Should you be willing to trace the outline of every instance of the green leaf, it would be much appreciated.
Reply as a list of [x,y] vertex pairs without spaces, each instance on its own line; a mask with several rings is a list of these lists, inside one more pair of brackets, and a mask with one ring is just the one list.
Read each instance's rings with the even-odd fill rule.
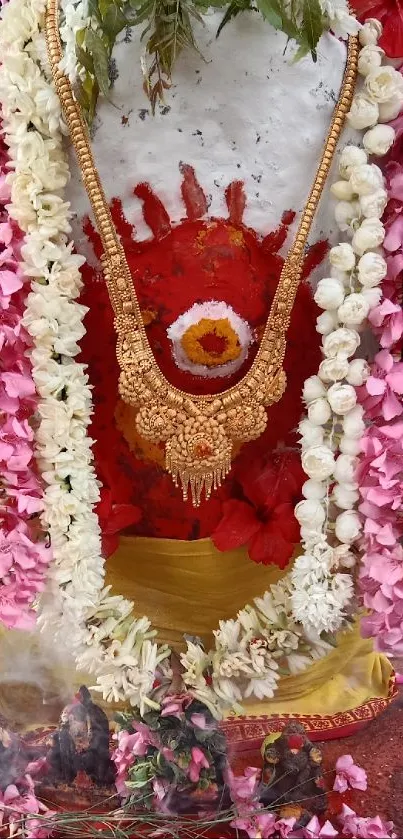
[[88,0],[88,13],[90,17],[94,17],[100,24],[101,22],[101,16],[98,3],[98,0]]
[[217,30],[216,37],[217,39],[221,32],[231,19],[235,18],[240,12],[246,9],[250,8],[249,0],[244,0],[244,2],[237,0],[232,0],[227,9],[225,13]]
[[109,89],[110,85],[108,72],[109,68],[109,58],[107,49],[104,43],[97,33],[90,29],[86,33],[86,46],[93,59],[95,75],[102,93],[107,97],[109,96]]
[[81,82],[82,81],[78,81],[77,86],[77,95],[78,101],[83,111],[88,114],[90,103],[89,97]]
[[99,8],[100,13],[102,18],[103,19],[109,7],[113,1],[114,0],[98,0]]
[[299,46],[299,47],[292,60],[292,63],[296,63],[303,58],[310,52],[310,48],[308,44],[304,42]]
[[200,7],[205,9],[210,8],[220,8],[227,5],[227,0],[196,0],[195,6]]
[[280,7],[276,0],[256,0],[256,4],[263,17],[270,22],[272,26],[276,29],[282,29],[282,17]]
[[79,64],[87,70],[91,75],[95,75],[94,65],[93,60],[90,54],[83,49],[77,42],[76,45],[76,54]]
[[314,55],[318,42],[323,30],[323,22],[322,11],[318,0],[304,0],[303,5],[303,19],[302,23],[303,27],[303,33],[311,51]]
[[112,4],[107,9],[103,19],[103,30],[108,37],[112,46],[117,36],[128,24],[127,19],[118,5]]

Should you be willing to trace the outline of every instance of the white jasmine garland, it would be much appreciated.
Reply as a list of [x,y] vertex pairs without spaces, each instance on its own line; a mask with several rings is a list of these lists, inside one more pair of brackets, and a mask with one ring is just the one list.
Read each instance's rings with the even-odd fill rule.
[[331,417],[331,408],[326,398],[322,397],[311,402],[308,406],[307,414],[310,422],[315,425],[325,425]]
[[318,376],[310,376],[305,380],[303,388],[303,398],[306,403],[308,403],[318,399],[322,397],[326,394],[326,389]]
[[355,265],[356,259],[354,251],[350,244],[346,243],[342,243],[331,248],[329,254],[329,260],[332,266],[341,271],[351,271]]
[[399,90],[395,94],[390,100],[379,104],[378,108],[379,110],[379,123],[386,123],[391,121],[398,117],[403,107],[403,92]]
[[319,334],[326,335],[335,330],[335,329],[339,324],[336,310],[325,310],[322,314],[318,316],[316,323],[316,330]]
[[330,386],[327,396],[331,407],[335,414],[340,415],[344,415],[356,405],[357,398],[355,390],[351,385],[337,382]]
[[377,102],[373,101],[367,93],[361,92],[355,95],[349,112],[347,115],[347,119],[349,120],[351,127],[358,130],[372,127],[378,122],[379,114],[379,108]]
[[[343,610],[352,598],[353,587],[350,575],[334,573],[341,565],[347,570],[355,566],[355,556],[349,548],[360,536],[361,522],[355,509],[359,496],[355,474],[365,426],[363,409],[357,402],[355,387],[363,385],[369,374],[369,366],[364,359],[351,359],[361,344],[358,329],[382,296],[378,286],[387,273],[386,260],[376,250],[383,242],[385,231],[380,219],[386,206],[387,194],[381,169],[368,162],[368,154],[386,154],[394,141],[395,133],[391,127],[377,125],[378,119],[396,117],[401,105],[402,77],[392,68],[382,66],[383,51],[375,45],[382,29],[378,21],[368,21],[359,35],[365,47],[360,56],[359,68],[365,90],[356,92],[348,118],[355,128],[369,128],[365,135],[365,150],[351,144],[344,148],[339,159],[340,180],[331,186],[331,193],[336,198],[335,217],[341,232],[352,238],[351,244],[343,241],[329,252],[330,276],[319,281],[315,295],[316,302],[325,311],[317,318],[317,330],[322,336],[323,357],[317,375],[307,387],[310,398],[306,399],[308,418],[300,422],[302,465],[308,478],[303,487],[304,502],[297,505],[296,516],[301,525],[301,538],[305,553],[294,566],[295,591],[292,595],[293,612],[296,619],[320,631],[322,623],[342,625]],[[314,553],[323,543],[333,551],[332,563],[326,567]],[[332,412],[329,417],[322,407],[325,401]],[[326,389],[325,395],[317,383],[318,376]]]
[[382,255],[374,252],[366,252],[360,259],[358,263],[358,279],[361,284],[367,288],[370,288],[379,284],[383,280],[387,273],[387,265],[386,261]]
[[340,381],[347,376],[349,369],[349,363],[347,359],[337,356],[334,358],[326,358],[320,363],[319,370],[319,375],[323,382],[333,382]]
[[403,92],[403,79],[401,75],[396,69],[389,65],[383,65],[374,68],[366,75],[364,84],[367,92],[372,101],[379,104],[387,102],[391,100],[397,95]]
[[359,196],[369,195],[383,187],[384,183],[384,179],[381,170],[375,164],[363,164],[353,168],[350,177],[350,181],[349,181],[354,193]]
[[341,232],[351,233],[356,228],[361,212],[361,207],[359,201],[339,201],[335,207],[334,214],[337,225]]
[[337,358],[346,360],[356,352],[360,344],[360,338],[358,333],[354,330],[344,327],[339,327],[324,337],[322,343],[324,355],[329,358]]
[[378,124],[364,134],[363,141],[364,147],[368,153],[378,156],[382,156],[386,154],[392,146],[395,140],[396,132],[392,126]]
[[388,195],[386,189],[380,189],[369,195],[364,195],[360,197],[359,204],[361,215],[367,218],[375,217],[380,219],[382,216],[386,207],[388,199]]
[[[43,29],[45,0],[12,0],[2,11],[0,26],[0,49],[4,60],[0,72],[0,90],[3,103],[3,123],[11,157],[11,215],[19,221],[25,237],[22,247],[23,270],[32,280],[24,324],[32,336],[33,373],[39,395],[37,443],[39,463],[46,486],[42,524],[50,534],[54,558],[46,590],[39,604],[40,624],[51,629],[55,641],[66,640],[79,668],[93,674],[98,689],[107,701],[124,701],[141,709],[156,706],[152,696],[156,673],[171,651],[156,644],[149,618],[135,616],[133,603],[104,588],[105,565],[102,557],[99,522],[93,510],[99,496],[88,429],[92,412],[91,391],[85,367],[75,360],[84,331],[83,320],[86,309],[76,302],[81,290],[80,257],[74,255],[67,237],[70,232],[70,208],[63,195],[69,172],[62,146],[63,121],[51,81],[42,72],[41,62],[45,55]],[[292,597],[298,593],[289,575],[242,611],[235,620],[221,622],[215,634],[215,647],[207,652],[189,640],[182,659],[185,686],[218,716],[247,696],[272,697],[279,677],[277,658],[284,660],[291,673],[300,671],[331,649],[309,623],[309,630],[295,620]],[[333,607],[325,631],[331,631],[341,622],[344,606]],[[312,544],[318,543],[314,532],[310,537]],[[30,85],[29,96],[20,95]]]
[[361,28],[359,32],[359,38],[360,44],[364,47],[368,45],[376,45],[382,33],[383,29],[382,25],[380,21],[374,18],[369,18]]
[[352,360],[349,365],[348,371],[346,375],[346,379],[348,383],[357,387],[363,385],[367,379],[370,374],[370,369],[369,365],[366,360],[357,358]]
[[358,255],[362,255],[367,251],[375,248],[382,244],[385,237],[385,228],[379,219],[374,217],[370,218],[364,218],[360,226],[354,234],[352,241],[352,246]]
[[[375,68],[381,66],[383,58],[385,54],[382,49],[374,44],[369,44],[362,47],[359,54],[358,61],[358,71],[362,76],[366,76]],[[364,146],[366,149],[365,143]]]
[[359,293],[352,293],[347,296],[338,310],[338,315],[339,321],[347,326],[355,326],[359,325],[367,318],[370,307],[368,302],[364,295]]
[[354,193],[350,183],[345,180],[340,180],[331,185],[330,190],[333,196],[340,201],[351,201],[354,195]]
[[364,149],[348,143],[342,150],[339,159],[339,172],[342,178],[349,179],[354,168],[367,163],[367,155]]
[[343,285],[338,279],[331,277],[320,279],[314,295],[315,301],[320,308],[327,309],[337,309],[344,300],[345,293]]

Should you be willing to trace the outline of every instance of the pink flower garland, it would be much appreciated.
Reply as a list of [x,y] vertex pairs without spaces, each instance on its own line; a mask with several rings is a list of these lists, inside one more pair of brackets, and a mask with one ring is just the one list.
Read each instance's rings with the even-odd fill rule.
[[6,179],[8,159],[4,143],[0,140],[0,457],[2,502],[0,516],[0,622],[9,628],[28,629],[34,624],[33,603],[38,592],[43,589],[46,569],[51,557],[50,549],[34,535],[34,521],[42,506],[42,488],[34,468],[34,433],[29,420],[36,408],[35,389],[27,356],[28,336],[22,326],[25,295],[24,277],[19,266],[21,233],[8,216],[6,204],[10,197]]
[[403,328],[402,293],[401,289],[403,266],[403,176],[402,153],[403,115],[392,123],[398,135],[384,167],[389,199],[384,218],[386,233],[384,247],[388,273],[382,287],[383,299],[370,313],[369,318],[381,348],[375,357],[369,378],[359,392],[359,397],[370,423],[361,441],[362,452],[358,473],[358,479],[361,498],[360,511],[364,518],[362,547],[363,552],[359,583],[364,605],[371,613],[362,620],[363,637],[374,637],[377,649],[390,654],[403,655],[403,550],[399,542],[403,534],[403,520],[399,515],[403,502],[403,366],[401,359]]

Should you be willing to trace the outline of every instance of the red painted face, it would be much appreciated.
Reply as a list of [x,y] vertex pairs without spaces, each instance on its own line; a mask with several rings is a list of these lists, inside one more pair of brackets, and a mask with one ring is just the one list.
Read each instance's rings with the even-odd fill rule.
[[[134,228],[125,219],[120,201],[114,198],[111,208],[133,278],[151,348],[162,371],[172,384],[188,392],[215,393],[235,384],[247,371],[256,353],[281,271],[283,259],[278,252],[284,243],[295,214],[291,211],[284,213],[279,228],[263,238],[242,223],[246,199],[242,182],[231,183],[225,193],[229,218],[207,218],[208,201],[190,166],[182,165],[182,199],[186,213],[181,222],[173,224],[160,200],[146,183],[138,185],[133,192],[143,203],[144,219],[154,235],[147,241],[136,241]],[[92,435],[98,442],[95,448],[101,480],[111,489],[113,497],[121,503],[134,503],[133,498],[143,497],[142,508],[149,506],[148,521],[136,525],[137,533],[188,538],[190,527],[195,536],[208,536],[214,527],[221,508],[220,498],[212,499],[195,514],[172,487],[170,478],[154,466],[165,462],[163,449],[146,443],[135,434],[134,409],[122,403],[117,396],[118,369],[115,357],[115,339],[112,314],[105,286],[88,264],[84,269],[85,290],[82,301],[90,310],[86,320],[87,334],[83,342],[83,359],[89,363],[91,380],[94,385],[95,414]],[[204,304],[209,301],[221,301],[247,324],[253,337],[247,354],[238,368],[225,377],[205,378],[178,367],[167,329],[196,304]],[[289,443],[291,430],[296,427],[301,411],[300,394],[304,378],[317,369],[319,352],[315,329],[316,308],[307,286],[301,285],[290,329],[285,365],[288,381],[287,391],[280,403],[270,408],[270,420],[266,433],[249,447],[251,454],[270,450],[280,439]],[[223,322],[216,330],[208,320],[183,344],[187,352],[198,352],[201,359],[209,359],[210,368],[239,351],[236,334],[231,333]],[[323,258],[328,245],[320,242],[307,257],[305,274]],[[88,220],[85,229],[97,255],[101,255],[100,240]],[[231,493],[231,478],[222,490],[221,498]]]

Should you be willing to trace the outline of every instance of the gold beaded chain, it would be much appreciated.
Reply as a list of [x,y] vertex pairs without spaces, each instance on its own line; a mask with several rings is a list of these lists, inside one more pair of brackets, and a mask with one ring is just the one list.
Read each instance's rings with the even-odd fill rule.
[[199,506],[204,489],[206,499],[230,472],[234,442],[245,442],[260,437],[267,424],[266,408],[280,399],[286,387],[286,377],[282,366],[286,348],[286,337],[292,310],[302,271],[305,246],[347,114],[350,109],[356,82],[359,46],[357,36],[349,36],[347,58],[340,94],[333,115],[321,158],[294,240],[284,264],[259,348],[252,366],[239,383],[215,395],[191,395],[177,388],[168,381],[158,367],[147,338],[133,281],[125,254],[112,219],[109,207],[93,157],[86,123],[69,81],[59,67],[62,51],[58,20],[59,15],[58,0],[48,0],[46,18],[46,41],[53,78],[76,154],[84,185],[91,203],[103,247],[102,265],[115,318],[114,323],[117,334],[117,356],[120,366],[119,391],[122,399],[137,408],[136,421],[137,430],[145,439],[165,444],[166,468],[171,474],[177,487],[180,481],[185,501],[190,487],[193,506]]

